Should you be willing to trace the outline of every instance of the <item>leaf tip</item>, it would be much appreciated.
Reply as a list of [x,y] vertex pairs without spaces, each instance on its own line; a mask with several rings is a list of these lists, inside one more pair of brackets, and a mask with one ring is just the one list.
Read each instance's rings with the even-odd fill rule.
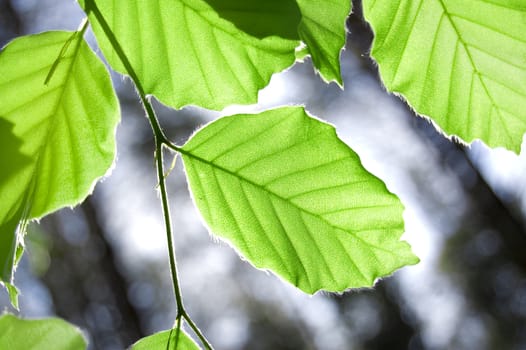
[[11,304],[18,312],[19,310],[19,299],[18,301],[19,292],[18,288],[14,285],[8,282],[0,281],[0,285],[4,286],[8,293]]

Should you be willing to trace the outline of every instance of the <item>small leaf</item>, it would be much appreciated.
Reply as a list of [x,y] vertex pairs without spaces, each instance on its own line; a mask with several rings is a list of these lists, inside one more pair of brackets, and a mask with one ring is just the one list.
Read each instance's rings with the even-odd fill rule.
[[257,102],[257,91],[267,85],[273,73],[286,69],[295,62],[295,48],[300,44],[296,29],[300,20],[300,13],[294,0],[227,0],[175,0],[141,1],[117,0],[105,1],[79,0],[80,4],[87,12],[99,44],[112,67],[123,74],[130,74],[112,47],[115,43],[121,47],[137,76],[146,94],[152,94],[165,104],[177,108],[189,105],[196,105],[219,110],[231,104],[248,104]]
[[479,138],[492,147],[503,146],[518,153],[526,127],[526,27],[526,2],[522,0],[463,1],[445,0],[412,1],[408,0],[363,0],[364,16],[370,22],[375,33],[372,55],[378,63],[383,81],[389,90],[402,94],[418,113],[431,117],[446,133],[458,135],[468,143]]
[[402,205],[396,196],[390,193],[382,182],[363,168],[357,155],[337,137],[334,128],[330,125],[310,117],[299,107],[287,107],[264,112],[258,115],[239,115],[221,118],[198,131],[180,151],[184,162],[194,200],[200,212],[213,233],[229,241],[256,267],[269,269],[307,293],[313,293],[319,290],[340,291],[353,287],[371,286],[378,277],[384,276],[405,265],[418,263],[418,259],[413,255],[408,244],[399,240],[403,230]]
[[173,329],[156,333],[147,337],[140,339],[139,341],[132,345],[131,350],[199,350],[198,345],[182,330]]
[[19,290],[14,285],[8,282],[1,282],[4,286],[7,289],[10,300],[10,302],[15,309],[19,311],[19,300],[18,302]]
[[5,314],[0,317],[0,349],[27,350],[46,350],[50,349],[57,350],[78,350],[87,348],[87,344],[80,330],[73,325],[61,319],[55,318],[51,318],[35,320],[24,320],[10,314]]
[[41,217],[60,208],[78,204],[92,191],[95,181],[106,173],[113,162],[115,151],[115,129],[119,119],[119,106],[107,70],[77,32],[47,32],[40,34],[18,38],[6,46],[0,54],[0,148],[0,165],[3,169],[0,175],[0,251],[1,282],[12,283],[12,273],[22,249],[23,234],[27,220]]
[[313,61],[314,66],[318,69],[322,77],[329,82],[334,81],[343,86],[340,67],[340,53],[344,46],[347,33],[345,23],[348,16],[351,10],[351,1],[347,0],[320,1],[308,0],[297,0],[302,16],[298,31],[301,39],[306,44]]

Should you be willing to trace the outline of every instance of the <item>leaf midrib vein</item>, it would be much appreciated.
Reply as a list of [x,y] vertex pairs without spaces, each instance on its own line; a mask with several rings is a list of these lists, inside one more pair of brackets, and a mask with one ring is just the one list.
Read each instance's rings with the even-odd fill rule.
[[[290,204],[300,211],[311,215],[319,219],[330,227],[347,232],[352,235],[357,239],[361,241],[372,248],[382,250],[381,247],[376,246],[370,243],[365,241],[357,235],[352,231],[342,227],[337,226],[330,222],[320,215],[319,215],[299,206],[267,188],[256,183],[255,182],[236,173],[219,165],[213,163],[208,160],[194,154],[188,151],[183,148],[178,148],[178,151],[184,156],[194,159],[224,172],[228,174],[246,182],[273,196]],[[393,252],[388,252],[391,254]]]
[[[44,146],[40,148],[37,154],[36,161],[33,169],[33,173],[30,180],[32,191],[28,196],[26,204],[29,200],[33,201],[33,199],[29,197],[33,197],[36,187],[33,185],[40,174],[38,170],[41,166],[42,159],[42,155],[46,152],[49,146],[49,140],[52,134],[56,127],[57,123],[57,117],[53,118],[50,118],[50,122],[48,129],[44,138]],[[60,86],[63,88],[58,98],[55,106],[52,110],[55,117],[64,97],[67,87],[71,78],[71,73],[79,55],[81,45],[83,41],[83,37],[76,37],[77,43],[71,56],[71,61],[64,78],[64,83]],[[73,35],[79,36],[81,32],[77,32]],[[28,212],[32,211],[28,208]],[[61,60],[64,58],[60,58]]]
[[498,105],[493,98],[493,97],[489,92],[488,88],[481,76],[482,74],[478,69],[470,52],[467,43],[463,38],[459,30],[453,20],[452,15],[448,10],[443,0],[437,0],[456,34],[458,40],[463,46],[467,56],[469,60],[473,70],[472,74],[477,76],[485,92],[491,103],[492,107],[496,110],[499,121],[502,126],[503,126],[508,138],[508,139],[512,140],[512,138],[507,127],[503,121],[503,117],[501,113]]

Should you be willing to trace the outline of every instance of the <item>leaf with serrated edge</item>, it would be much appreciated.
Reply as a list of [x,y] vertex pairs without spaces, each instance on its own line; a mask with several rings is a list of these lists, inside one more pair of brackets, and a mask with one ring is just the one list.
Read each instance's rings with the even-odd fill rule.
[[457,135],[467,142],[480,139],[492,147],[503,146],[519,153],[523,135],[526,130],[526,39],[526,2],[522,0],[463,1],[451,0],[397,0],[363,0],[364,16],[370,22],[375,33],[372,51],[373,58],[378,62],[382,79],[389,90],[402,94],[417,112],[430,117],[448,134]]
[[182,330],[177,331],[176,329],[172,329],[156,333],[141,339],[132,345],[131,350],[164,350],[168,349],[173,350],[199,350],[198,345]]
[[[0,54],[0,136],[7,136],[10,141],[0,140],[3,150],[0,154],[0,165],[11,164],[3,167],[0,177],[0,239],[2,245],[0,251],[1,281],[11,283],[16,250],[20,248],[21,237],[15,238],[18,222],[41,217],[60,208],[78,204],[91,192],[96,180],[105,174],[113,163],[115,151],[115,129],[120,116],[119,106],[107,70],[78,33],[59,31],[21,37],[8,44]],[[54,64],[59,56],[58,64]]]
[[[179,0],[139,1],[119,0],[97,1],[95,6],[92,0],[78,1],[88,14],[100,47],[113,68],[122,73],[128,73],[113,48],[108,36],[119,44],[137,75],[146,93],[155,95],[163,103],[176,108],[192,105],[219,110],[231,104],[248,104],[257,102],[257,92],[267,85],[272,74],[286,69],[295,62],[295,48],[300,44],[296,30],[301,16],[294,0],[245,0],[241,2],[232,0]],[[103,31],[106,24],[112,33]]]
[[238,115],[221,118],[198,131],[180,150],[184,163],[194,201],[212,233],[229,241],[256,267],[270,270],[307,293],[314,293],[319,290],[342,291],[348,288],[372,286],[377,278],[391,273],[402,266],[419,262],[407,243],[399,240],[403,231],[402,206],[398,198],[387,190],[384,183],[363,168],[357,155],[337,137],[333,126],[308,116],[302,107],[284,107],[253,115]]
[[302,14],[302,18],[298,30],[301,39],[307,46],[308,51],[312,58],[314,66],[318,69],[322,77],[329,82],[334,81],[343,86],[340,67],[340,54],[345,44],[346,36],[346,32],[345,21],[351,10],[351,1],[347,0],[334,0],[321,2],[316,0],[297,0],[298,5]]
[[79,329],[63,320],[58,318],[34,319],[29,320],[17,318],[16,316],[9,314],[5,314],[0,317],[0,349],[11,349],[38,350],[42,349],[65,350],[78,350],[87,348],[87,343]]

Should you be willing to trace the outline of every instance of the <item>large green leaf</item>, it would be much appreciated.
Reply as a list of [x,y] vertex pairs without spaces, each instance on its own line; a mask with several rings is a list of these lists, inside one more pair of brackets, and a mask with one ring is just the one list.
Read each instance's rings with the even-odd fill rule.
[[75,350],[86,349],[87,343],[79,329],[63,320],[57,318],[53,318],[33,320],[26,320],[20,319],[10,314],[5,314],[0,317],[0,349],[13,350]]
[[257,91],[267,85],[272,74],[284,70],[295,62],[295,48],[300,44],[296,29],[300,20],[300,13],[294,0],[246,0],[242,1],[196,0],[140,0],[136,1],[122,0],[110,0],[104,1],[80,0],[81,4],[88,14],[99,44],[112,67],[121,73],[130,74],[112,46],[118,44],[141,83],[145,93],[154,95],[165,104],[178,108],[188,105],[197,105],[211,109],[221,109],[230,104],[245,104],[257,102]]
[[399,240],[403,230],[402,205],[396,196],[390,193],[382,182],[363,168],[357,155],[337,137],[333,126],[308,116],[301,107],[287,107],[264,112],[259,115],[239,115],[221,118],[198,131],[180,151],[183,159],[195,203],[213,233],[229,241],[256,267],[269,269],[307,293],[313,293],[319,290],[342,291],[351,287],[371,286],[378,277],[388,275],[398,268],[419,261],[412,253],[408,244]]
[[21,248],[22,236],[15,233],[20,221],[41,217],[62,207],[75,205],[81,201],[92,191],[95,181],[106,173],[113,162],[115,149],[115,129],[119,119],[119,106],[106,69],[84,41],[79,33],[65,32],[49,32],[18,38],[7,45],[0,54],[0,147],[0,164],[2,168],[0,175],[0,260],[1,272],[0,281],[11,282],[16,250]]
[[526,2],[522,0],[460,0],[363,0],[364,15],[371,24],[375,33],[372,55],[378,63],[383,80],[388,89],[403,94],[418,113],[429,116],[449,134],[456,134],[469,143],[478,137],[491,146],[504,146],[518,153],[526,125]]
[[199,350],[198,345],[183,331],[174,329],[170,330],[162,331],[141,339],[132,345],[131,350]]
[[343,84],[340,68],[340,53],[345,44],[346,36],[346,32],[345,21],[351,9],[351,1],[347,0],[317,1],[319,0],[297,0],[302,16],[298,31],[303,42],[307,45],[307,49],[312,57],[313,63],[323,77],[328,81],[336,81],[341,87]]

